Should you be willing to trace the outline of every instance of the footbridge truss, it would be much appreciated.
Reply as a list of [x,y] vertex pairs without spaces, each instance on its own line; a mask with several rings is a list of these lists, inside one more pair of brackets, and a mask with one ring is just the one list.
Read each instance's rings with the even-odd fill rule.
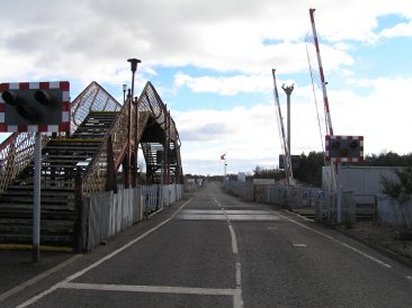
[[[122,105],[95,81],[88,85],[71,104],[71,130],[66,133],[45,133],[42,138],[41,180],[42,198],[42,221],[49,223],[56,234],[43,235],[43,241],[65,242],[58,235],[66,236],[68,242],[73,240],[73,222],[78,216],[76,205],[78,201],[95,193],[106,191],[115,191],[119,188],[130,188],[142,184],[161,184],[182,183],[183,176],[180,152],[180,140],[176,125],[167,108],[151,83],[147,82],[140,96],[135,98],[127,97]],[[29,131],[11,134],[0,146],[0,242],[14,241],[13,236],[26,237],[29,243],[30,232],[15,232],[19,229],[29,228],[32,213],[35,135]],[[145,168],[141,170],[143,159],[139,154],[144,156]],[[66,228],[67,232],[58,232],[59,228]]]

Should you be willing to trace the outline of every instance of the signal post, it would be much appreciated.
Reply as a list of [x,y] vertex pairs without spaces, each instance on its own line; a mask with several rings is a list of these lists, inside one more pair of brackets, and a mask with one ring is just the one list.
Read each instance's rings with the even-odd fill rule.
[[0,132],[10,132],[14,133],[27,132],[35,133],[34,185],[33,192],[33,238],[32,240],[33,262],[38,262],[40,257],[40,234],[41,212],[41,164],[42,132],[63,132],[70,133],[70,98],[69,94],[70,86],[69,82],[65,81],[59,81],[57,82],[36,82],[4,83],[0,83]]

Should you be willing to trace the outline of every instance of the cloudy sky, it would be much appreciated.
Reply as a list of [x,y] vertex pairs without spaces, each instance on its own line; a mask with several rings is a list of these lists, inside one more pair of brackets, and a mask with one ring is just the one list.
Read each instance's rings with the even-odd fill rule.
[[[313,45],[310,41],[311,29],[308,8],[316,8],[315,15],[327,85],[333,128],[336,135],[363,135],[365,139],[365,152],[378,154],[384,151],[393,151],[401,154],[412,152],[408,134],[412,129],[412,4],[410,0],[312,0],[207,0],[2,0],[0,26],[0,82],[67,80],[71,81],[71,97],[75,98],[90,82],[97,81],[121,101],[123,83],[130,83],[130,68],[126,60],[132,56],[142,59],[137,76],[138,92],[149,79],[168,105],[175,120],[182,140],[182,156],[185,173],[206,174],[222,174],[223,166],[220,156],[227,152],[228,171],[235,173],[240,171],[249,172],[257,166],[276,167],[281,148],[274,105],[271,69],[276,68],[282,112],[286,115],[286,96],[280,86],[294,84],[291,113],[292,154],[322,150],[322,140],[324,133],[324,119],[321,93],[318,88],[318,73],[314,74],[315,85],[312,84],[307,54],[313,67],[317,71]],[[316,101],[321,122],[321,135],[317,119]]]

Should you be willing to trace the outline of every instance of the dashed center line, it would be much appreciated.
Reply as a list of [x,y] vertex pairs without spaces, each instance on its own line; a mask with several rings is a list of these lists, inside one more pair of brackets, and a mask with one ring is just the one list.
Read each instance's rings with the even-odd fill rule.
[[307,245],[305,244],[296,243],[292,245],[295,247],[307,247]]
[[232,251],[234,255],[237,255],[238,253],[238,249],[236,236],[232,225],[230,223],[229,228],[231,234],[232,244]]
[[222,206],[220,202],[213,197],[213,201],[219,206],[227,222],[231,237],[232,252],[235,256],[236,261],[235,268],[236,273],[235,274],[235,279],[236,289],[238,293],[233,295],[233,306],[237,308],[242,308],[244,304],[243,301],[242,297],[241,278],[241,266],[240,259],[238,253],[238,248],[236,235],[228,214],[224,207]]

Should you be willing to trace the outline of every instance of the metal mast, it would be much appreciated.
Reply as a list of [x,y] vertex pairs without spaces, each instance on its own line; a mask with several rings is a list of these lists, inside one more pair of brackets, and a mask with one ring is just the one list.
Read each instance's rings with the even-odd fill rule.
[[290,107],[291,99],[290,99],[294,88],[294,84],[293,84],[290,86],[285,86],[283,83],[282,88],[285,92],[287,96],[287,138],[288,148],[291,155],[292,155],[291,142],[291,105]]
[[272,73],[274,85],[274,97],[277,110],[278,124],[281,136],[281,141],[284,153],[284,161],[286,177],[287,181],[287,185],[294,185],[292,165],[291,158],[286,137],[285,130],[283,122],[283,119],[280,106],[279,97],[277,86],[276,82],[275,69],[272,69]]

